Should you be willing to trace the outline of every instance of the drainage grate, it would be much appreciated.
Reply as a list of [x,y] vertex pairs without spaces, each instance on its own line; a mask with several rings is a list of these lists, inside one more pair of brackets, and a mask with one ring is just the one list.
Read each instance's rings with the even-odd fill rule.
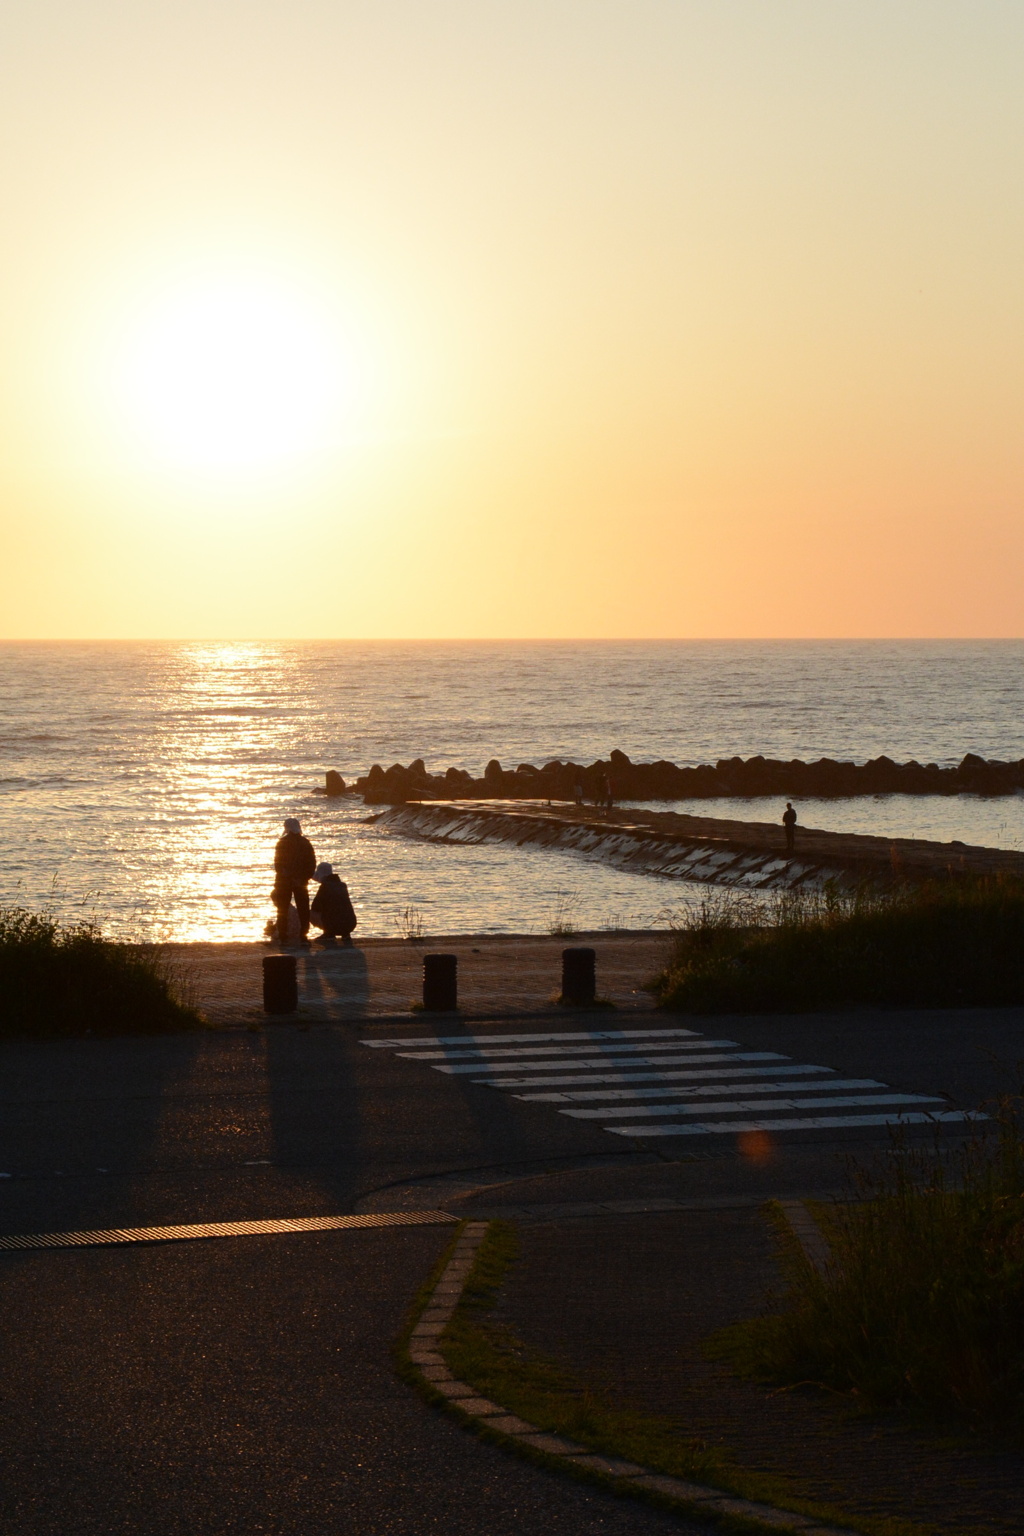
[[256,1235],[310,1232],[341,1229],[440,1224],[455,1224],[459,1219],[441,1210],[407,1212],[214,1223],[143,1228],[102,1230],[16,1235],[0,1237],[0,1251],[176,1241]]

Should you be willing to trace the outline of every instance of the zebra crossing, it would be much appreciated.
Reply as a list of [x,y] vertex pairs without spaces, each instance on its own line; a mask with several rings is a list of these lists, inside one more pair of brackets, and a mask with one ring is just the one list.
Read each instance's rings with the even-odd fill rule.
[[651,1028],[613,1030],[543,1031],[509,1034],[397,1037],[361,1041],[363,1045],[423,1064],[437,1072],[501,1090],[522,1101],[548,1105],[567,1118],[596,1123],[610,1134],[631,1138],[711,1136],[758,1131],[770,1132],[912,1125],[985,1119],[981,1113],[949,1109],[941,1096],[901,1092],[873,1078],[842,1076],[830,1067],[796,1062],[781,1052],[746,1050],[734,1040],[706,1037],[690,1028]]

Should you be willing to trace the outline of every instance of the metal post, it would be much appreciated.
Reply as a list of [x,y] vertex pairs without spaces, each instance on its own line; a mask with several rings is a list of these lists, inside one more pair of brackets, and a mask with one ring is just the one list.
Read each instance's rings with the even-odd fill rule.
[[457,995],[457,956],[452,954],[430,954],[423,957],[423,1007],[425,1011],[454,1011],[458,1008]]
[[265,1014],[280,1015],[294,1013],[298,1006],[296,959],[290,955],[273,955],[263,957],[263,1003]]
[[565,948],[562,953],[562,985],[561,1000],[564,1005],[586,1006],[594,1003],[596,995],[596,954],[593,948],[585,947]]

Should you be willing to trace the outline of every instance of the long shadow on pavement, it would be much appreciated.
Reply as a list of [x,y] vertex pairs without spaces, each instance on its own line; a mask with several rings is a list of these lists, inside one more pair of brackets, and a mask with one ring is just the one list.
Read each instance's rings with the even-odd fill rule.
[[139,1188],[156,1164],[169,1087],[188,1080],[203,1038],[196,1033],[161,1037],[12,1043],[2,1046],[3,1087],[0,1105],[0,1168],[7,1176],[0,1183],[0,1232],[11,1233],[118,1226],[151,1219],[139,1202]]

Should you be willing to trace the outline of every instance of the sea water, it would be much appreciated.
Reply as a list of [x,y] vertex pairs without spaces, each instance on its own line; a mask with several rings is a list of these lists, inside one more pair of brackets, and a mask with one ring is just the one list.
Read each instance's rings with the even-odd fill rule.
[[[738,755],[864,760],[879,755],[950,765],[969,751],[1004,760],[1024,756],[1024,642],[220,642],[6,643],[0,649],[0,901],[97,915],[112,932],[178,939],[257,939],[271,913],[272,851],[284,815],[298,815],[317,849],[348,880],[364,934],[395,934],[420,925],[430,934],[649,926],[667,923],[693,892],[680,883],[619,871],[572,854],[532,848],[441,846],[403,838],[371,822],[360,799],[328,800],[317,792],[329,767],[351,779],[371,766],[423,757],[431,771],[454,765],[479,773],[492,756],[507,766],[559,758],[587,762],[618,747],[637,760],[663,758],[690,765]],[[1024,848],[1024,797],[963,796],[797,802],[805,825]],[[687,802],[681,810],[778,821],[781,800]]]

